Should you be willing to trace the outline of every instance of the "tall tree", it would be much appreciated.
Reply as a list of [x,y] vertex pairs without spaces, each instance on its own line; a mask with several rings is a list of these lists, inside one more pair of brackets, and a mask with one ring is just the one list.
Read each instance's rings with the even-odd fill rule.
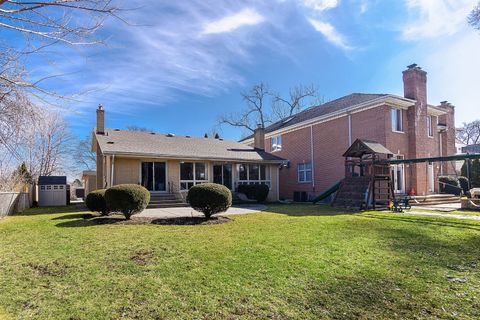
[[470,25],[474,28],[478,30],[480,30],[480,1],[474,8],[471,12],[468,17],[468,21]]
[[[289,117],[305,108],[306,106],[307,99],[313,100],[317,99],[317,89],[313,85],[307,86],[300,85],[294,87],[289,90],[289,98],[283,98],[279,93],[273,94],[272,109],[272,115],[275,120],[280,120]],[[313,105],[311,100],[309,105]]]
[[75,148],[72,153],[74,155],[75,161],[78,166],[84,170],[93,170],[96,166],[96,153],[92,151],[91,146],[91,140],[88,136],[86,138],[78,141]]

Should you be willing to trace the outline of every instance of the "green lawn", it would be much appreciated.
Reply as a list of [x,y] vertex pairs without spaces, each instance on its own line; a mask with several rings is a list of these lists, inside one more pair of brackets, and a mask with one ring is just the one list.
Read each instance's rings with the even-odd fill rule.
[[271,212],[232,217],[233,221],[225,224],[184,226],[160,225],[96,225],[68,208],[51,210],[31,209],[28,215],[9,217],[0,221],[0,317],[52,319],[378,319],[480,319],[480,223],[474,221],[368,212],[359,214],[346,213],[311,205],[275,205],[270,207]]

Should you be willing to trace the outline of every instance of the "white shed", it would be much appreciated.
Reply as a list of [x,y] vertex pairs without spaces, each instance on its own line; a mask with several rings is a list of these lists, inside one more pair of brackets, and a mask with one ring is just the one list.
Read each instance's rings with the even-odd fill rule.
[[63,206],[67,205],[67,180],[66,176],[40,176],[38,180],[38,205],[42,207],[45,206]]

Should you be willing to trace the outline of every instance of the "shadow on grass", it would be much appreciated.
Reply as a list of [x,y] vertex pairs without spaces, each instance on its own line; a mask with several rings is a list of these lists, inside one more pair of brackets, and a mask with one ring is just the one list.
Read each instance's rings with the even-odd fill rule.
[[350,215],[354,214],[361,213],[360,211],[347,211],[344,209],[340,209],[332,207],[333,206],[323,204],[319,205],[315,205],[311,203],[305,203],[303,204],[275,204],[269,205],[265,212],[269,212],[274,213],[291,216],[296,216],[300,217],[305,216],[329,216],[346,215]]
[[78,213],[76,214],[69,214],[53,218],[50,220],[63,220],[80,219],[91,219],[99,216],[91,213]]
[[395,216],[390,216],[370,214],[362,214],[362,217],[374,219],[387,220],[394,221],[411,223],[429,225],[458,228],[469,229],[477,231],[480,231],[480,224],[469,223],[462,221],[454,221],[453,218],[440,217],[440,218],[428,216],[421,218],[411,216],[407,217]]
[[221,216],[215,217],[208,219],[201,217],[189,217],[167,218],[161,219],[157,218],[139,217],[134,217],[130,220],[126,220],[123,216],[118,215],[108,216],[93,216],[90,218],[85,218],[84,216],[80,215],[71,219],[69,218],[76,215],[68,215],[56,218],[51,220],[65,220],[69,219],[69,221],[61,222],[55,225],[58,227],[64,228],[79,227],[85,227],[107,225],[206,225],[226,223],[232,221],[230,218]]
[[30,216],[34,215],[53,214],[58,214],[74,212],[82,212],[87,210],[80,208],[79,208],[74,204],[67,206],[42,207],[36,207],[30,208],[20,213],[14,214],[17,216]]

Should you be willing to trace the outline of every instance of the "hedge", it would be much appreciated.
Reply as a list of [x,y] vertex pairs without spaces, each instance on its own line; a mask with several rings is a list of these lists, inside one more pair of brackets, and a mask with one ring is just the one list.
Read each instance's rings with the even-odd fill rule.
[[206,183],[193,186],[188,192],[186,200],[192,208],[203,213],[207,219],[209,218],[214,214],[226,211],[232,204],[232,195],[229,189],[223,185],[212,183]]
[[440,192],[443,193],[451,194],[460,195],[461,192],[460,185],[458,178],[451,176],[439,176],[438,181],[439,179],[440,185]]
[[458,179],[460,186],[461,187],[464,194],[467,194],[469,191],[469,183],[468,178],[463,176],[459,176]]
[[99,212],[103,215],[108,215],[109,211],[109,210],[106,203],[105,196],[106,189],[100,189],[92,191],[88,194],[85,200],[85,203],[88,209],[93,212]]
[[132,215],[140,212],[144,210],[147,206],[150,200],[150,193],[147,189],[142,186],[134,184],[120,184],[112,187],[108,189],[105,193],[105,197],[107,206],[111,211],[115,211],[120,212],[124,214],[126,219],[129,220]]
[[250,184],[248,185],[239,185],[237,189],[238,192],[241,193],[245,194],[249,199],[257,200],[259,202],[263,202],[267,199],[269,191],[269,187],[267,185],[263,184]]

